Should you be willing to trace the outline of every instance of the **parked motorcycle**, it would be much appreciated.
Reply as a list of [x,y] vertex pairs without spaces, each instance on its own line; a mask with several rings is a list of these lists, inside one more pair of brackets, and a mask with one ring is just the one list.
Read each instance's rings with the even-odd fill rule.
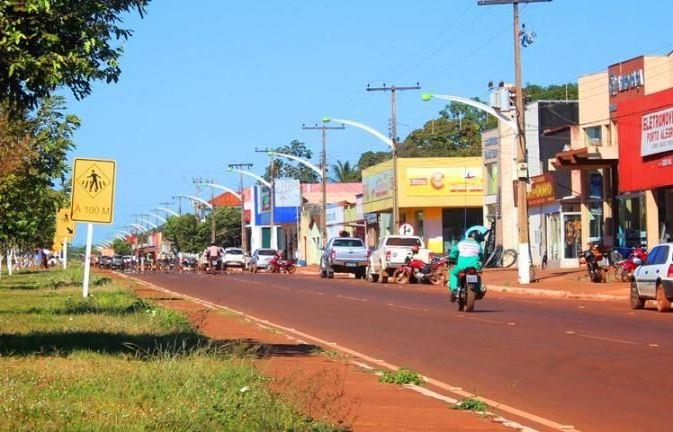
[[281,273],[294,274],[296,271],[296,266],[295,262],[291,260],[287,260],[279,256],[275,256],[268,262],[268,271],[271,273]]
[[400,266],[393,274],[392,279],[398,284],[406,284],[410,282],[427,283],[434,285],[441,285],[447,280],[448,274],[447,268],[448,264],[446,257],[435,257],[429,264],[421,260],[408,257],[404,265]]
[[616,262],[615,267],[615,278],[624,282],[629,282],[633,273],[637,267],[647,260],[648,254],[646,250],[641,247],[637,247],[631,252],[627,258]]
[[607,274],[609,271],[610,266],[608,258],[595,247],[591,249],[584,251],[582,255],[587,267],[587,272],[591,281],[597,283],[603,283],[607,282]]
[[459,272],[458,276],[459,282],[459,287],[456,294],[456,301],[458,304],[458,311],[473,312],[476,300],[482,299],[486,293],[486,288],[482,285],[481,276],[477,269],[473,267],[469,267]]

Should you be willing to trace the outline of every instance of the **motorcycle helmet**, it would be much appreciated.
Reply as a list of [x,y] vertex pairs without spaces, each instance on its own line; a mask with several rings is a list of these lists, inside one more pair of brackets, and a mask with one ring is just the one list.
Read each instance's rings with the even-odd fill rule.
[[484,238],[484,235],[478,230],[473,230],[468,233],[468,237],[472,237],[473,239],[479,243],[483,242]]

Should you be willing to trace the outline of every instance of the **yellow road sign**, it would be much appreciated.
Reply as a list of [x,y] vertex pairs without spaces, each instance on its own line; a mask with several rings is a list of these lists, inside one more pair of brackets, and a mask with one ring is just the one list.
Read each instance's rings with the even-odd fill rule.
[[66,239],[70,242],[75,235],[75,221],[71,217],[71,208],[62,208],[57,213],[55,238]]
[[113,215],[115,180],[115,161],[94,159],[76,158],[74,162],[71,207],[71,220],[81,222],[112,223]]

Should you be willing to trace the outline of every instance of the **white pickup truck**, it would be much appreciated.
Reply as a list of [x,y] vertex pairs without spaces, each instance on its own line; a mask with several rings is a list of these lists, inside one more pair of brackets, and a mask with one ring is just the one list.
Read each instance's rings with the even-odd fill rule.
[[407,257],[412,255],[412,248],[417,245],[419,249],[418,258],[429,263],[429,250],[425,248],[422,237],[414,236],[388,235],[382,238],[379,242],[375,250],[370,254],[367,270],[367,279],[372,282],[379,282],[383,283],[387,282],[388,277],[400,266],[405,263]]

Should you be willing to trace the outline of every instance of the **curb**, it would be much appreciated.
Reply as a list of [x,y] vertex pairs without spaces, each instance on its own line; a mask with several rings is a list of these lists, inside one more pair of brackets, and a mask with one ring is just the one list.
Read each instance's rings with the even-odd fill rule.
[[489,291],[527,295],[531,295],[555,298],[588,300],[615,301],[623,301],[628,300],[628,296],[624,295],[624,296],[605,294],[574,293],[567,291],[532,288],[508,287],[486,284]]

